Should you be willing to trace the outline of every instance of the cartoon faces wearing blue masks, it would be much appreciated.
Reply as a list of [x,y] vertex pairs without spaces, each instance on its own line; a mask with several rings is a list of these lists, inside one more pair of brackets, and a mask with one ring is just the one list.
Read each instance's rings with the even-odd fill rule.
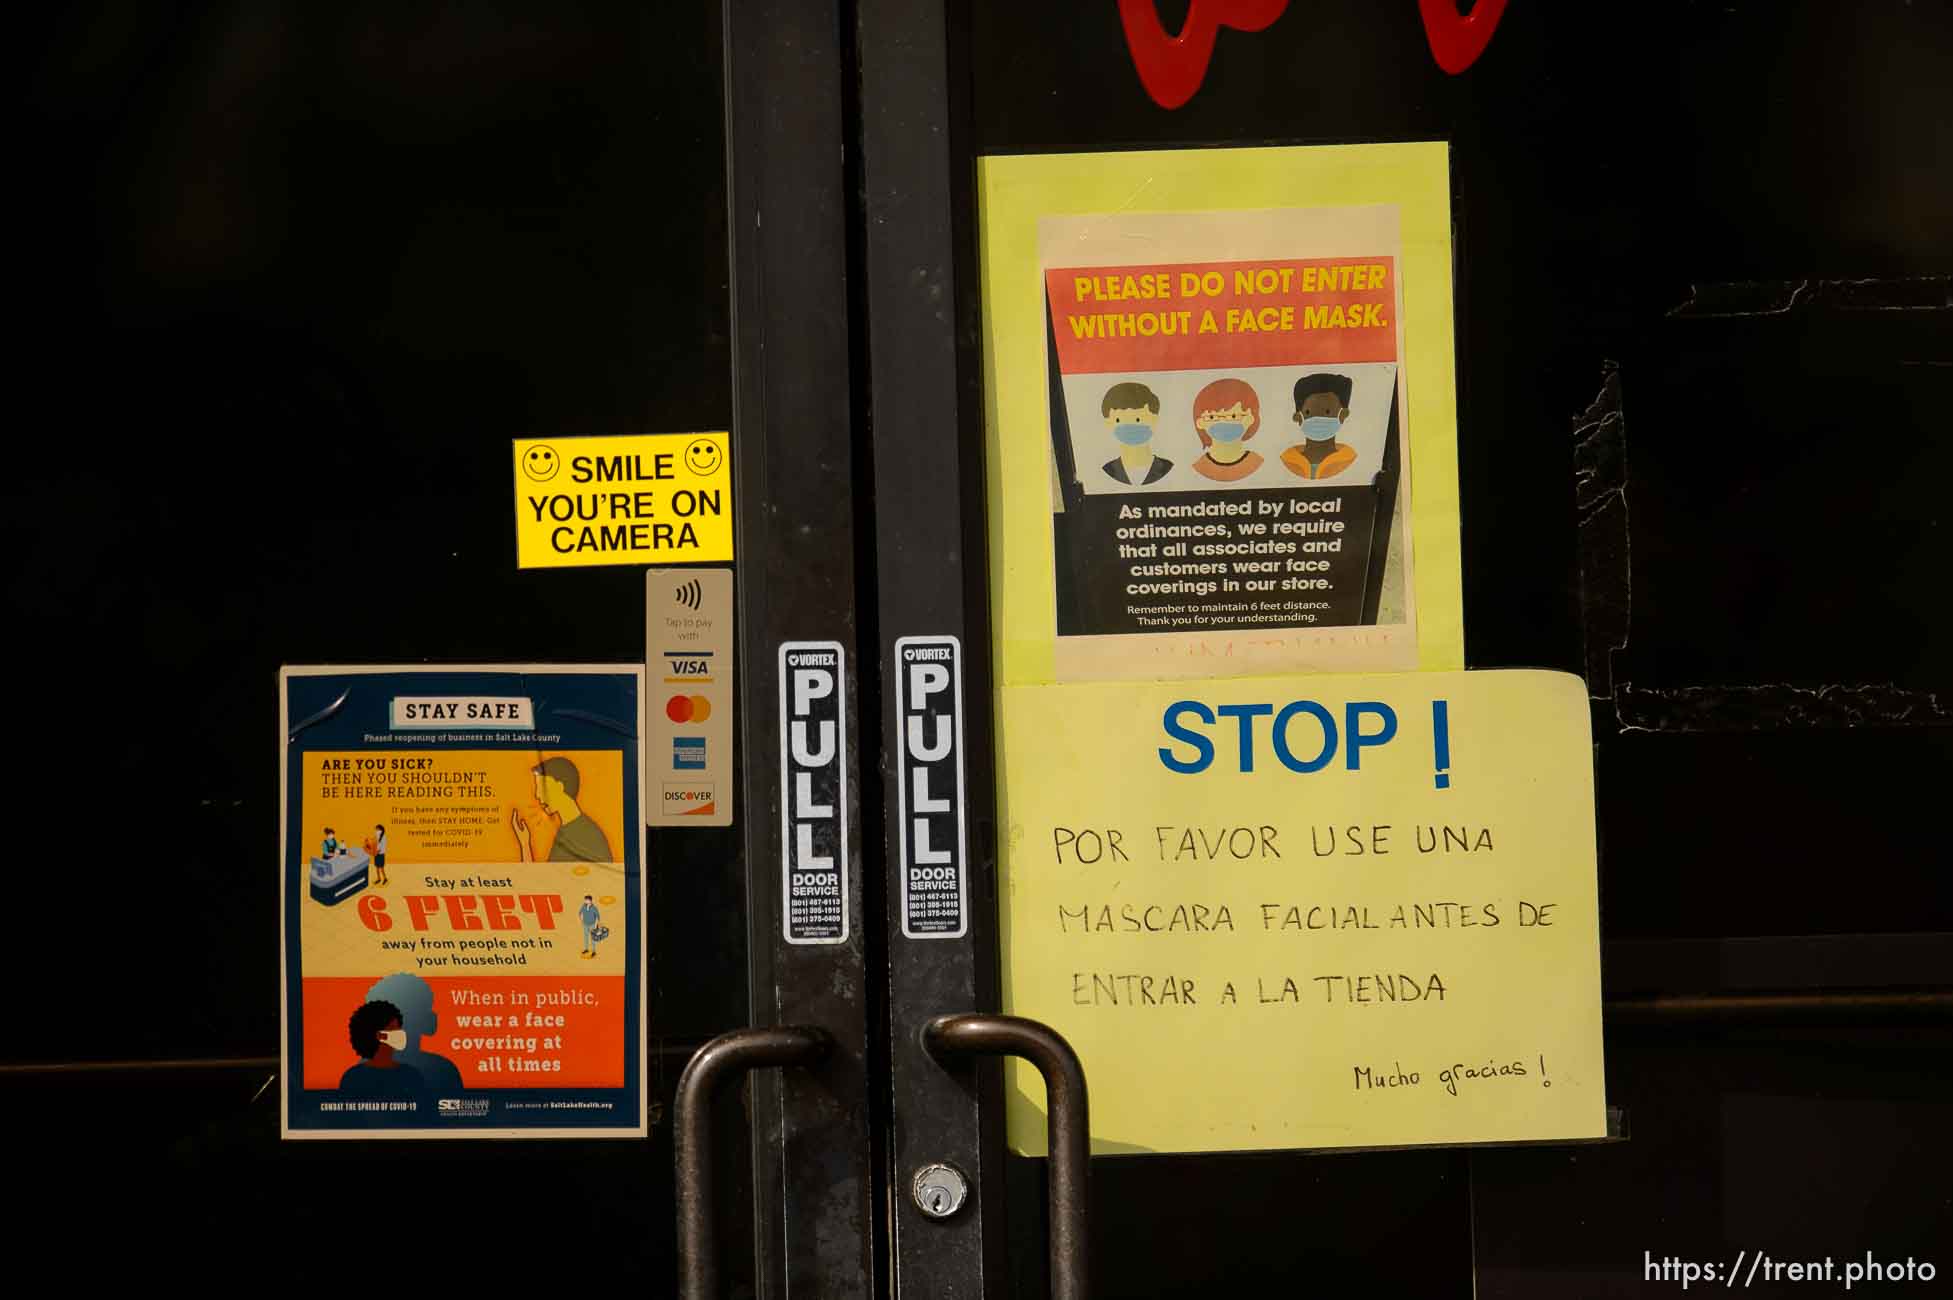
[[1250,384],[1237,378],[1224,378],[1208,383],[1196,396],[1193,404],[1194,428],[1206,451],[1191,466],[1196,472],[1212,480],[1227,482],[1243,479],[1264,465],[1264,457],[1245,446],[1260,428],[1259,398]]
[[1283,451],[1281,461],[1290,471],[1306,479],[1319,480],[1343,473],[1358,458],[1355,449],[1338,440],[1343,424],[1347,420],[1354,382],[1347,376],[1324,373],[1304,375],[1296,381],[1293,392],[1295,409],[1292,418],[1304,440]]
[[1160,400],[1152,390],[1142,383],[1127,381],[1113,385],[1105,394],[1101,404],[1102,417],[1118,453],[1102,466],[1102,472],[1121,485],[1130,486],[1152,484],[1164,477],[1172,468],[1172,462],[1153,453],[1152,444],[1161,407]]

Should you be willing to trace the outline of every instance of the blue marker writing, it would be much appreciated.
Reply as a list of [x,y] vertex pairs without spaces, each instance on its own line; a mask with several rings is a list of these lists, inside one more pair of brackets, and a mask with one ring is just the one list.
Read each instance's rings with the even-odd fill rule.
[[1436,772],[1434,778],[1436,789],[1449,789],[1450,777],[1448,770],[1451,765],[1448,728],[1448,700],[1438,699],[1433,701],[1432,708]]

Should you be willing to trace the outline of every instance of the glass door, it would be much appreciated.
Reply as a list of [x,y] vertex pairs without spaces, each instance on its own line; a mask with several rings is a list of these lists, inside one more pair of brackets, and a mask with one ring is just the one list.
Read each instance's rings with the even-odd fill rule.
[[[844,881],[793,944],[782,939],[781,642],[839,643],[829,717],[846,734],[830,775],[853,813],[859,745],[841,22],[834,6],[740,5],[405,13],[394,6],[200,6],[149,13],[85,4],[35,18],[23,88],[33,204],[20,294],[35,325],[14,410],[48,454],[10,470],[10,605],[34,635],[13,645],[22,734],[7,770],[20,789],[61,772],[74,839],[23,880],[22,907],[70,919],[21,932],[9,967],[45,982],[0,1064],[18,1165],[40,1188],[21,1234],[108,1284],[189,1272],[277,1286],[316,1277],[349,1286],[672,1289],[679,1259],[672,1112],[682,1069],[716,1035],[754,1025],[816,1022],[831,1046],[823,1073],[766,1071],[707,1115],[720,1294],[875,1295],[876,1179],[872,1165],[870,1051],[860,821],[828,846]],[[644,566],[518,568],[508,464],[513,439],[729,430],[738,536],[731,826],[654,826],[647,837],[645,1140],[281,1142],[276,835],[280,792],[271,748],[280,664],[649,663],[662,707],[675,671],[647,644]],[[452,1016],[408,1008],[423,1048],[454,1036]],[[668,749],[645,789],[686,782]],[[393,885],[415,888],[413,856],[395,849]],[[317,1051],[357,1059],[329,1033]]]
[[[1943,394],[1947,259],[1918,214],[1948,205],[1945,178],[1904,161],[1933,152],[1925,102],[1945,15],[1900,7],[1855,24],[1816,6],[1619,16],[1491,4],[1190,3],[901,5],[857,4],[865,376],[874,503],[890,1043],[892,1284],[899,1295],[1068,1294],[1051,1252],[1078,1207],[1055,1193],[1050,1162],[1004,1143],[1006,1086],[930,1052],[928,1025],[970,995],[985,1012],[1016,1006],[999,917],[1011,911],[1007,865],[1028,827],[993,819],[1000,797],[996,697],[1016,647],[995,629],[1023,594],[1018,509],[997,506],[998,409],[1047,377],[1011,369],[992,345],[999,233],[978,176],[994,163],[1253,148],[1426,143],[1441,148],[1455,383],[1455,513],[1448,523],[1463,617],[1460,668],[1553,668],[1585,678],[1597,757],[1608,1134],[1589,1144],[1151,1154],[1095,1142],[1084,1267],[1098,1295],[1201,1296],[1306,1285],[1438,1295],[1638,1294],[1681,1277],[1646,1272],[1664,1257],[1732,1260],[1767,1236],[1924,1259],[1944,1223],[1922,1152],[1948,1150],[1944,1115],[1926,1099],[1945,1049],[1947,910],[1930,830],[1899,795],[1945,747],[1943,619],[1920,577],[1945,559],[1917,484],[1939,481],[1944,449],[1920,421]],[[964,708],[967,876],[918,872],[949,813],[916,817],[916,785],[939,774],[903,748],[937,726],[923,653],[951,654]],[[1868,401],[1901,474],[1845,483],[1772,432],[1821,430],[1770,378],[1791,372],[1817,374]],[[1865,859],[1894,864],[1883,888],[1841,891],[1800,819],[1775,816],[1785,797],[1828,807],[1830,790],[1889,812],[1866,827]],[[1845,518],[1896,520],[1869,578],[1836,552],[1822,598],[1795,576],[1813,492]],[[1144,1088],[1160,1113],[1188,1106],[1201,1085],[1163,1033],[1140,1078],[1083,1067],[1094,1101]],[[1140,474],[1111,440],[1113,374],[1095,374],[1108,437],[1090,462],[1052,453],[1051,510],[1070,511],[1069,476]],[[970,1174],[972,1210],[939,1222],[902,1189],[937,1161]],[[1078,212],[1125,215],[1155,206],[1143,164]],[[1839,43],[1879,51],[1843,95],[1810,91]],[[973,949],[934,929],[951,888],[967,889]],[[1791,1203],[1806,1155],[1826,1169],[1819,1211]],[[1852,158],[1847,188],[1816,182],[1803,161]],[[1831,618],[1832,600],[1859,626],[1905,626],[1904,638],[1865,640]],[[1181,430],[1189,462],[1224,439]],[[1411,377],[1411,410],[1434,395],[1429,371]],[[1661,1207],[1686,1202],[1700,1211],[1685,1231]],[[1088,791],[1105,775],[1081,769],[1059,778]],[[1325,414],[1297,390],[1296,426]],[[1881,1138],[1896,1123],[1924,1142]]]

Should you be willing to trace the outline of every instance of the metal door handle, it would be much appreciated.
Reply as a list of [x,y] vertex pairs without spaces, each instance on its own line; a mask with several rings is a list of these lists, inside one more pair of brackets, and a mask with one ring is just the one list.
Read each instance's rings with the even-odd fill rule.
[[711,1099],[725,1081],[759,1068],[814,1064],[830,1050],[831,1038],[820,1028],[799,1026],[737,1029],[710,1040],[696,1051],[678,1080],[673,1112],[680,1291],[681,1300],[720,1300],[710,1146]]
[[1082,1065],[1072,1048],[1056,1031],[1037,1021],[1011,1016],[971,1013],[937,1017],[923,1028],[923,1046],[934,1056],[1005,1055],[1026,1058],[1043,1076],[1048,1096],[1049,1199],[1050,1203],[1050,1293],[1053,1300],[1088,1300],[1087,1228],[1089,1216],[1089,1123],[1087,1088]]

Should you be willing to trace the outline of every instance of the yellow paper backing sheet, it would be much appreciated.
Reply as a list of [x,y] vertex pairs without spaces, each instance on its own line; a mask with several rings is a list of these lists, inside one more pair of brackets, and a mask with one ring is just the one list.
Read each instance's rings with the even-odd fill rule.
[[[1003,978],[1005,1011],[1050,1023],[1079,1051],[1089,1083],[1094,1150],[1102,1152],[1250,1150],[1589,1138],[1605,1134],[1591,744],[1585,686],[1566,673],[1497,671],[1013,687],[1003,691]],[[1007,1077],[1008,1133],[1014,1149],[1041,1155],[1045,1145],[1044,1091],[1037,1072],[1014,1062]],[[1178,731],[1205,738],[1210,756],[1200,772],[1175,772],[1162,757],[1197,763],[1201,749],[1166,728],[1170,711]],[[1432,703],[1446,702],[1449,765],[1440,770]],[[1313,772],[1291,770],[1323,758],[1326,714],[1337,732],[1327,762]],[[1254,706],[1244,772],[1239,705]],[[1372,740],[1350,767],[1351,708],[1357,731]],[[1310,700],[1321,712],[1283,709]]]

